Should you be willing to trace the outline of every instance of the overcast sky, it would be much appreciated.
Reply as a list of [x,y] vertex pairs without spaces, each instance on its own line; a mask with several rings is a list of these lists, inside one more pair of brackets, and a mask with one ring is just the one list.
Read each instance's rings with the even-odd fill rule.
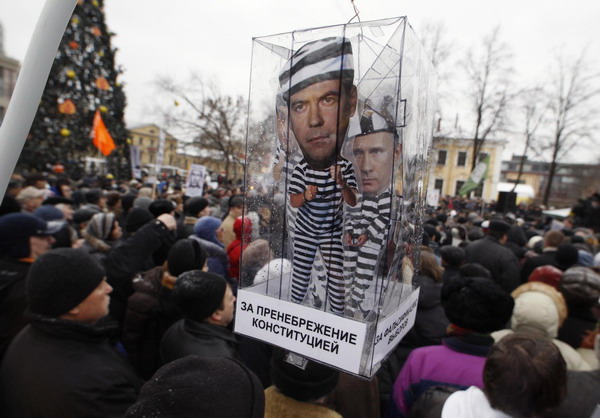
[[[156,121],[150,111],[155,106],[153,81],[160,75],[168,75],[184,80],[192,72],[214,79],[225,93],[248,95],[252,38],[300,29],[348,22],[354,14],[351,0],[221,0],[217,1],[185,0],[105,0],[106,21],[110,30],[114,32],[113,45],[120,49],[116,61],[125,71],[122,77],[128,101],[126,120],[129,125]],[[362,21],[406,15],[418,35],[426,22],[443,22],[449,39],[454,43],[454,60],[463,57],[466,49],[478,42],[498,24],[501,28],[501,38],[512,48],[518,81],[538,80],[546,75],[557,50],[576,56],[586,47],[591,61],[600,64],[600,37],[597,30],[600,17],[600,1],[596,0],[454,0],[355,0]],[[0,21],[4,27],[4,49],[6,54],[19,60],[23,58],[45,0],[1,0],[0,5]]]

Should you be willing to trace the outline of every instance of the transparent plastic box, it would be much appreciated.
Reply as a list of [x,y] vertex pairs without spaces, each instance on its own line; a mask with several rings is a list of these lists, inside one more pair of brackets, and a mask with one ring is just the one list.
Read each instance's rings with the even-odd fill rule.
[[234,332],[262,340],[345,371],[368,378],[373,376],[382,362],[414,324],[419,290],[414,283],[417,274],[435,108],[436,76],[431,63],[405,16],[387,19],[310,29],[256,38],[253,42],[245,175],[246,211],[255,224],[260,222],[256,239],[244,250]]

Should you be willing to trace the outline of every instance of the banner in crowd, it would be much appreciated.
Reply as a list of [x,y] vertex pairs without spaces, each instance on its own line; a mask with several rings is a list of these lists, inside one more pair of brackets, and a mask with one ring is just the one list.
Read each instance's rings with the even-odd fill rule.
[[206,174],[206,167],[202,165],[192,164],[191,163],[186,182],[186,195],[192,197],[198,196],[202,196],[203,192],[204,181]]
[[133,179],[141,179],[142,175],[140,159],[140,151],[138,146],[132,145],[129,147],[130,151],[130,162]]
[[467,180],[460,189],[458,194],[461,196],[466,195],[477,188],[482,182],[486,178],[488,170],[490,159],[489,154],[485,159],[479,162],[475,167]]

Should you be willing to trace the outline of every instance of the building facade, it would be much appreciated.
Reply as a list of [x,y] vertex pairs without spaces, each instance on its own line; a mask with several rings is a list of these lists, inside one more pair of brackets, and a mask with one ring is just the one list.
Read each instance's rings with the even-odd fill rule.
[[20,63],[16,60],[5,56],[2,41],[2,28],[0,25],[0,125],[2,122],[7,108],[14,89],[20,68]]
[[[558,206],[571,206],[580,198],[586,198],[591,189],[600,189],[600,167],[596,164],[559,163],[551,186],[549,205]],[[533,188],[535,196],[534,200],[538,203],[542,202],[544,193],[548,183],[548,174],[551,163],[529,160],[526,156],[523,162],[523,169],[519,180],[518,175],[522,156],[514,154],[510,160],[502,162],[501,178],[503,182],[514,183],[518,180],[518,184],[527,184]]]
[[[471,164],[473,152],[473,139],[445,135],[443,136],[434,136],[433,143],[433,152],[430,171],[429,188],[440,190],[440,196],[455,196],[471,174]],[[472,196],[481,197],[486,201],[497,200],[497,185],[500,179],[502,153],[507,141],[495,139],[486,140],[478,157],[478,162],[490,155],[490,160],[487,175],[479,188],[472,192]]]

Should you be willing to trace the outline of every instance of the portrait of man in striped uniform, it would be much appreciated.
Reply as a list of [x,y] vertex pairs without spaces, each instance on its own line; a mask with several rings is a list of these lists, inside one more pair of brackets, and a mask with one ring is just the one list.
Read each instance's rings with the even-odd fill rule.
[[344,312],[345,290],[343,272],[343,202],[351,206],[356,204],[357,185],[353,165],[340,154],[347,131],[350,118],[355,112],[357,101],[357,92],[353,82],[354,76],[352,46],[348,39],[341,37],[331,37],[307,43],[294,53],[280,75],[280,95],[288,106],[289,125],[301,151],[302,158],[294,167],[288,186],[289,204],[297,210],[293,224],[292,257],[293,270],[292,275],[291,300],[300,304],[306,296],[316,254],[319,250],[327,275],[326,296],[330,311],[340,314]]
[[378,293],[383,290],[376,285],[382,281],[376,279],[382,274],[381,267],[385,255],[382,251],[386,244],[392,209],[392,180],[395,167],[400,162],[401,146],[394,122],[366,106],[357,124],[351,124],[348,135],[354,160],[359,173],[362,194],[356,207],[349,215],[345,225],[345,239],[348,247],[345,267],[349,297],[345,313],[353,317],[357,313],[364,318],[376,306]]

